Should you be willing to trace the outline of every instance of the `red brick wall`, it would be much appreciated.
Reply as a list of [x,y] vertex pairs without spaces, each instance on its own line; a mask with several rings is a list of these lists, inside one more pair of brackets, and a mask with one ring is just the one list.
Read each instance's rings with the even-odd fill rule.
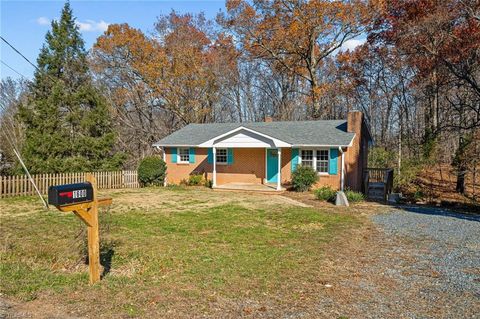
[[[262,183],[265,175],[265,149],[253,148],[246,148],[244,149],[233,149],[233,164],[229,165],[217,164],[217,184],[220,185],[232,182],[257,183]],[[195,163],[190,164],[176,163],[172,163],[172,157],[171,148],[166,148],[167,180],[167,184],[178,184],[183,180],[188,180],[189,176],[193,174],[202,174],[209,179],[213,179],[213,165],[208,163],[208,149],[204,148],[196,148],[195,157]]]
[[282,148],[281,151],[281,182],[282,184],[286,184],[290,183],[291,179],[291,149],[289,148]]
[[209,165],[207,162],[207,149],[201,148],[197,148],[195,154],[195,163],[191,164],[187,163],[172,163],[172,148],[169,147],[165,148],[166,153],[167,175],[167,184],[179,184],[183,180],[188,180],[189,176],[194,173],[202,173],[209,170]]

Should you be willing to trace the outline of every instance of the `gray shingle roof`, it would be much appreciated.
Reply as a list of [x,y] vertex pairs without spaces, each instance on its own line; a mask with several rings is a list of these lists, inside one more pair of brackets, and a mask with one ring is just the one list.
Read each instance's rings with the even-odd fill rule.
[[308,145],[345,146],[349,145],[355,134],[347,131],[347,120],[322,120],[320,121],[296,121],[274,122],[227,123],[195,124],[188,125],[157,142],[153,146],[196,146],[218,136],[226,133],[240,127],[244,127],[269,136],[293,145]]

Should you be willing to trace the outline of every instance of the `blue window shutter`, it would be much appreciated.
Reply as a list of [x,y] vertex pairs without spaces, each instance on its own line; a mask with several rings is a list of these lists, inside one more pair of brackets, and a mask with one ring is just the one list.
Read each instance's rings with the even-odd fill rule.
[[229,165],[233,164],[233,150],[232,148],[228,148],[227,151],[227,164]]
[[171,162],[173,163],[177,163],[177,148],[173,147],[175,148],[171,148]]
[[207,157],[207,161],[209,164],[213,164],[213,149],[211,148],[208,149]]
[[337,165],[338,167],[338,149],[334,148],[331,148],[330,150],[329,169],[329,174],[332,175],[336,175],[338,170]]
[[189,151],[189,163],[195,163],[195,148],[190,148]]
[[291,157],[291,172],[294,172],[296,169],[298,165],[299,161],[299,149],[295,149],[297,148],[293,149],[292,148]]

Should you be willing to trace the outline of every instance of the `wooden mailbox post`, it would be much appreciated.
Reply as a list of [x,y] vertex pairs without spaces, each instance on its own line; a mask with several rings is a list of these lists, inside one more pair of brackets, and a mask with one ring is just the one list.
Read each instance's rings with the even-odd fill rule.
[[[76,184],[56,186],[52,186],[49,191],[49,203],[55,205],[61,212],[72,212],[82,220],[87,225],[88,247],[89,273],[90,283],[93,284],[100,280],[100,255],[99,234],[98,207],[112,204],[112,198],[97,199],[97,192],[96,178],[91,174],[87,174],[87,182],[90,183],[92,189],[81,188],[82,184]],[[59,204],[58,195],[66,198],[67,204]],[[54,191],[63,188],[63,191],[57,193],[57,198],[55,198],[55,194],[51,195],[50,190]],[[70,186],[67,192],[64,190]]]

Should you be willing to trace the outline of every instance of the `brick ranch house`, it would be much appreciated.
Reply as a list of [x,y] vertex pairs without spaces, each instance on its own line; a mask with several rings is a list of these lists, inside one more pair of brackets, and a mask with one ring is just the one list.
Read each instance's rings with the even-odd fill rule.
[[281,190],[290,183],[292,171],[299,165],[308,165],[318,172],[319,178],[317,187],[327,185],[335,189],[341,189],[345,186],[353,190],[362,191],[362,178],[367,165],[368,147],[372,139],[361,111],[348,112],[347,120],[294,121],[274,122],[268,119],[264,122],[236,123],[190,124],[157,142],[153,145],[162,150],[163,158],[167,165],[167,173],[166,184],[178,184],[193,174],[201,174],[212,181],[213,188],[241,188]]

